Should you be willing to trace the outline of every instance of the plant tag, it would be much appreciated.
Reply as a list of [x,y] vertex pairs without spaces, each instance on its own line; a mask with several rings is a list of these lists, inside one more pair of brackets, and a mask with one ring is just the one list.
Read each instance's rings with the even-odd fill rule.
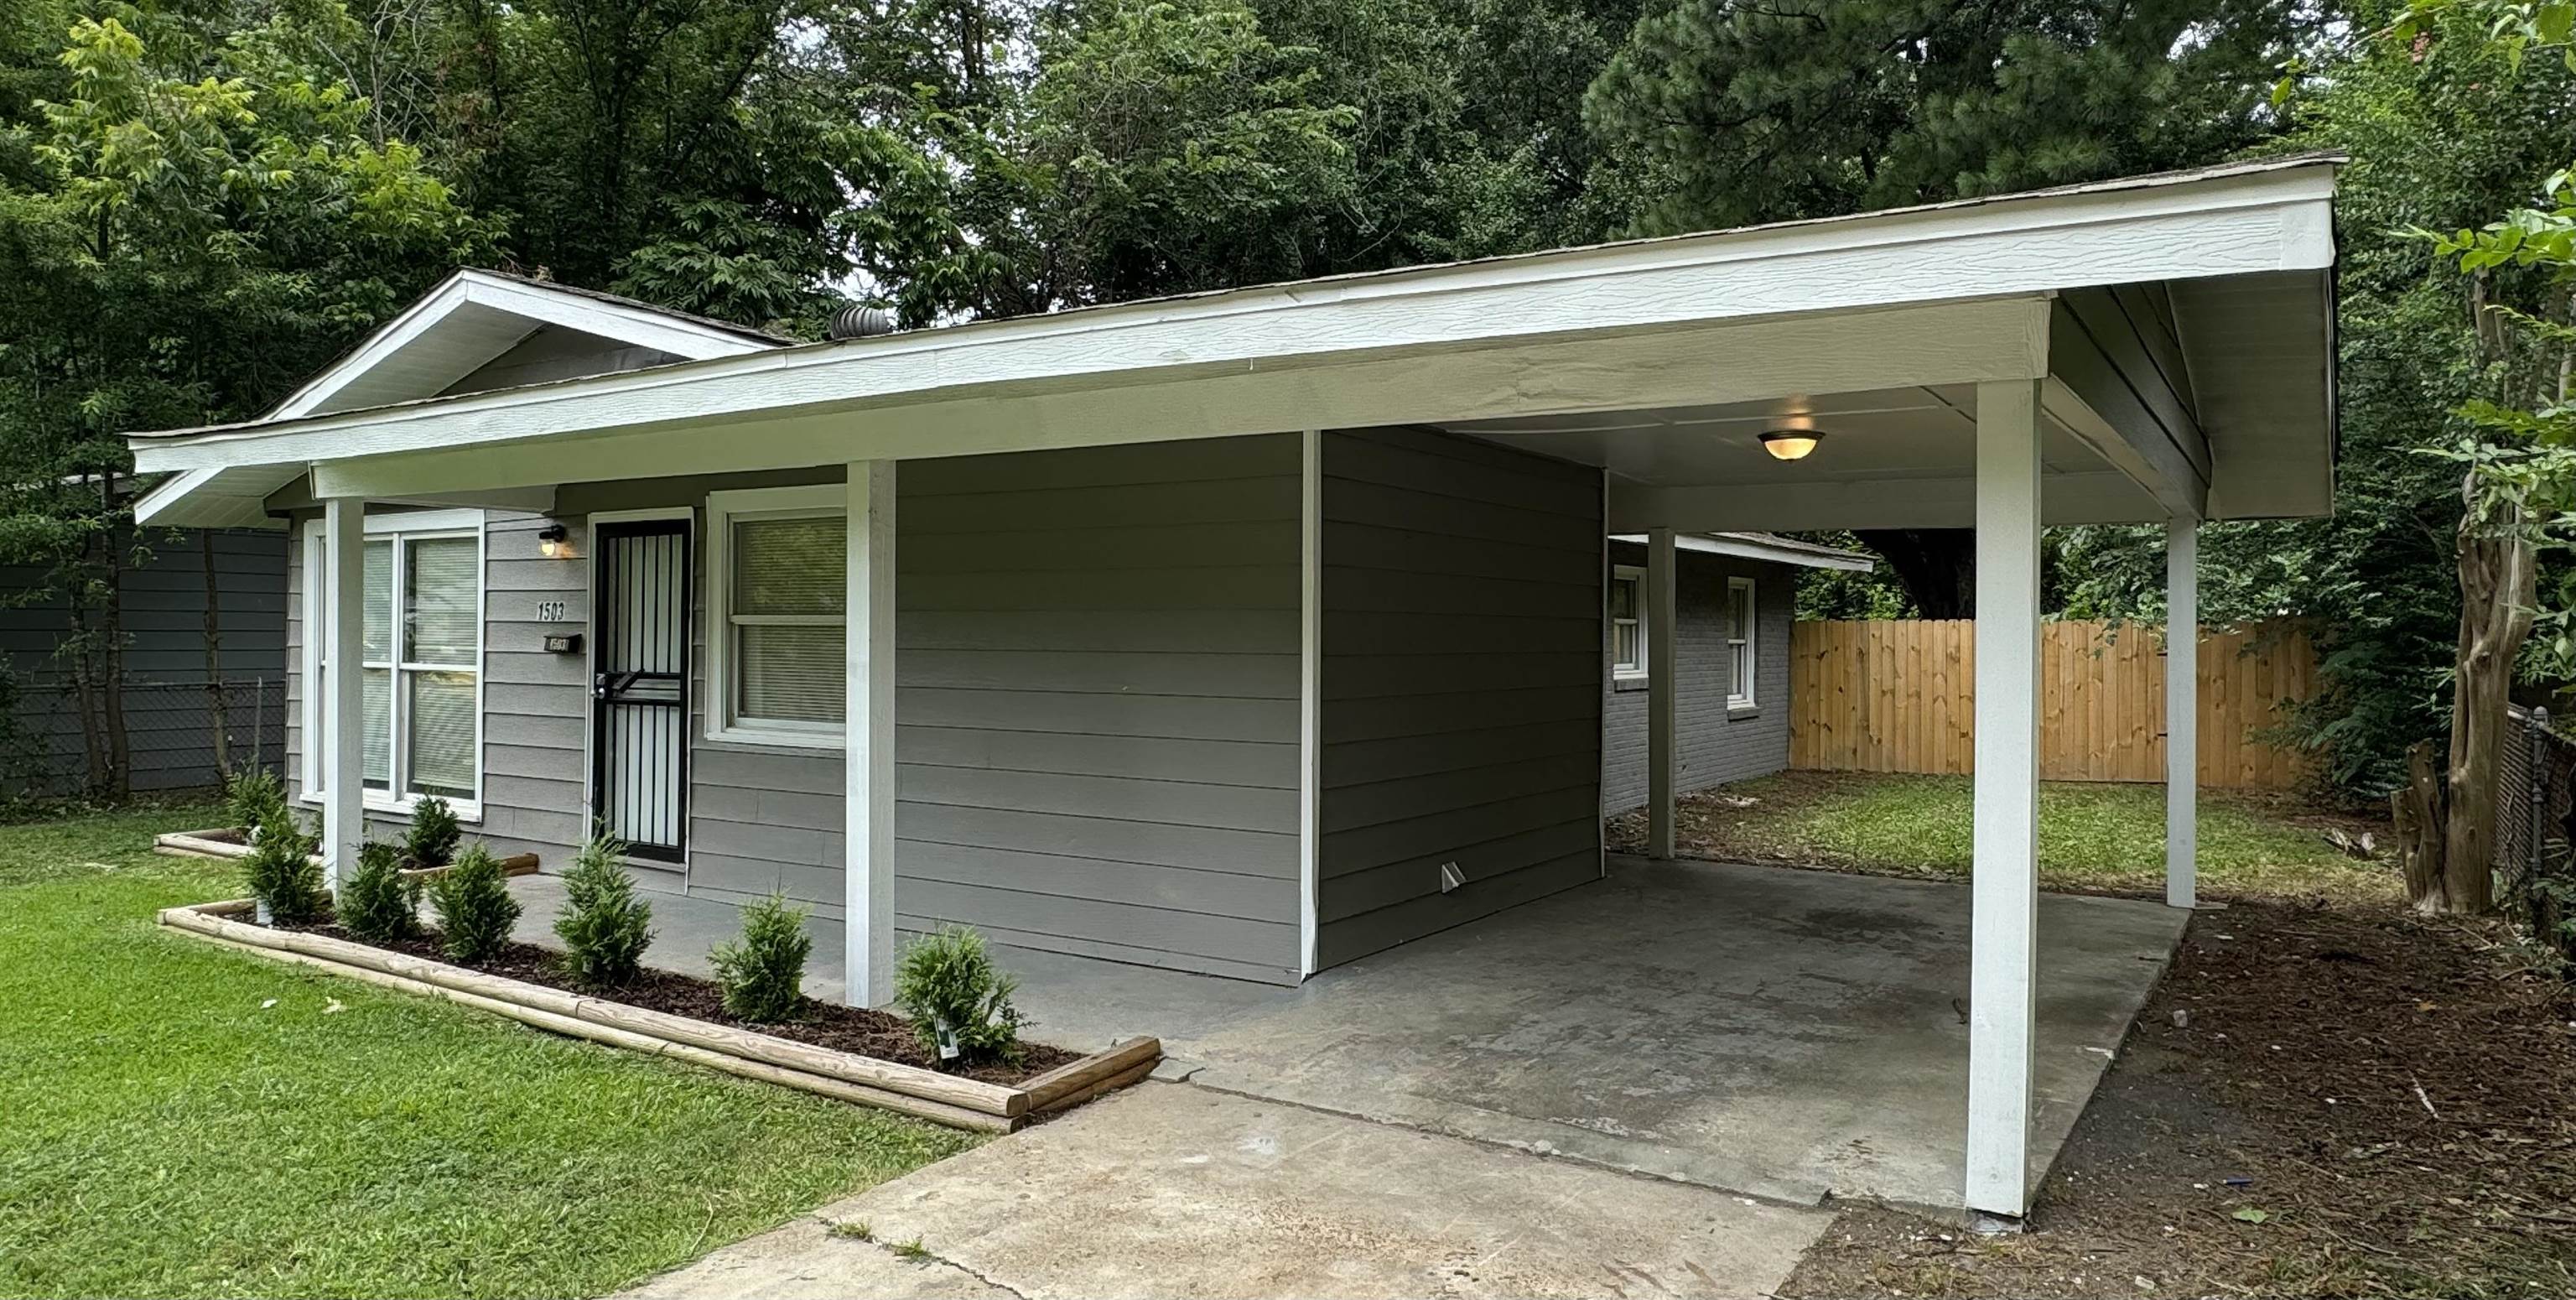
[[939,1048],[939,1058],[944,1061],[958,1058],[962,1053],[957,1043],[953,1028],[942,1018],[934,1018],[933,1026]]
[[255,900],[255,920],[257,924],[264,926],[273,924],[273,917],[269,903],[265,899]]

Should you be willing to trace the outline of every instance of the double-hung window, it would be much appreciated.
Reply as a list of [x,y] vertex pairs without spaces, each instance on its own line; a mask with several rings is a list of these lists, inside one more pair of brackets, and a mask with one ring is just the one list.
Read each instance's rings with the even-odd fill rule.
[[1613,677],[1623,680],[1642,680],[1647,673],[1643,595],[1644,570],[1630,566],[1616,566],[1609,593]]
[[708,503],[710,739],[836,748],[842,744],[846,703],[847,488],[831,485],[710,493]]
[[[479,814],[480,699],[483,611],[483,526],[481,512],[467,510],[369,516],[362,553],[361,730],[365,800],[370,806],[403,811],[423,795],[445,798],[469,816]],[[335,671],[328,645],[330,579],[327,541],[318,522],[306,530],[303,564],[304,738],[302,758],[305,798],[323,799],[328,773],[324,762],[325,708]]]
[[1730,669],[1728,706],[1732,709],[1752,708],[1755,704],[1755,681],[1758,607],[1755,580],[1745,577],[1729,577],[1727,585],[1726,628]]

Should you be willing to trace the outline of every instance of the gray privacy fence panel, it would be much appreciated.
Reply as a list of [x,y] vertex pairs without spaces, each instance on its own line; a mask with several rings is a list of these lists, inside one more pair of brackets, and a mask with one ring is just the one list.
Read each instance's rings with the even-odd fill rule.
[[[212,710],[219,693],[223,705],[229,762],[238,767],[256,762],[273,770],[282,763],[285,737],[285,684],[282,675],[228,679],[213,691],[203,682],[128,682],[122,690],[132,789],[141,792],[205,788],[218,784]],[[86,745],[75,691],[65,682],[41,681],[21,686],[17,714],[31,751],[26,755],[36,775],[11,793],[49,795],[79,793],[87,775]]]
[[2565,899],[2576,894],[2576,828],[2576,739],[2561,731],[2545,709],[2509,708],[2510,726],[2498,768],[2494,862],[2496,897],[2503,907],[2544,942],[2576,957],[2576,921]]

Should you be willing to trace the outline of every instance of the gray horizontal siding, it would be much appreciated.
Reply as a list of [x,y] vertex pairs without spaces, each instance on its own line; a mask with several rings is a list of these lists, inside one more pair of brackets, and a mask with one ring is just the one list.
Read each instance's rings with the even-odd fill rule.
[[[1409,430],[1328,433],[1323,447],[1321,615],[1321,768],[1318,963],[1327,967],[1598,877],[1600,870],[1598,812],[1601,747],[1601,486],[1598,472],[1438,433]],[[1439,869],[1454,860],[1469,882],[1453,894],[1439,892]]]
[[898,478],[898,925],[911,931],[950,921],[972,924],[1000,943],[1278,983],[1297,979],[1300,453],[1295,436],[1266,437],[905,463]]
[[[1782,770],[1788,763],[1789,643],[1797,570],[1788,566],[1685,550],[1677,553],[1676,589],[1677,713],[1676,791],[1687,792]],[[1604,652],[1599,683],[1604,696],[1603,812],[1613,815],[1643,806],[1646,801],[1647,694],[1642,681],[1620,682],[1611,673]],[[1728,700],[1731,662],[1725,627],[1727,586],[1731,576],[1754,579],[1757,621],[1754,709],[1730,711]],[[1611,564],[1643,567],[1646,557],[1643,545],[1612,542]]]

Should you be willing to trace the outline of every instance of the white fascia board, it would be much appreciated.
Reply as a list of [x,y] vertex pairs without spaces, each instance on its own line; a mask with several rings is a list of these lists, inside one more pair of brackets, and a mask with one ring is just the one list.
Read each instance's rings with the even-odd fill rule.
[[1429,349],[1181,370],[1119,371],[1078,381],[986,385],[918,401],[889,401],[761,419],[672,422],[630,430],[517,440],[321,463],[314,471],[317,493],[361,496],[813,466],[843,455],[895,460],[1271,433],[1299,427],[1349,428],[1764,399],[1797,393],[1958,383],[2045,374],[2047,298],[2032,297],[1768,318],[1685,328],[1522,341],[1470,349]]
[[[1803,567],[1864,573],[1875,568],[1876,561],[1869,556],[1827,548],[1805,546],[1783,539],[1771,541],[1740,535],[1690,534],[1676,534],[1675,545],[1680,550]],[[1649,540],[1646,533],[1614,534],[1613,541],[1643,545]]]
[[583,433],[808,413],[982,391],[993,385],[1076,381],[1202,367],[1253,369],[1353,353],[1472,347],[1693,324],[2053,292],[2068,287],[2330,266],[2332,168],[2315,164],[2184,181],[2079,191],[1315,281],[818,344],[365,411],[135,440],[139,462],[161,470],[260,460],[331,460]]
[[198,469],[170,477],[139,498],[134,506],[137,524],[197,528],[284,528],[284,521],[270,516],[264,504],[267,495],[303,473],[300,467],[256,466],[252,467]]

